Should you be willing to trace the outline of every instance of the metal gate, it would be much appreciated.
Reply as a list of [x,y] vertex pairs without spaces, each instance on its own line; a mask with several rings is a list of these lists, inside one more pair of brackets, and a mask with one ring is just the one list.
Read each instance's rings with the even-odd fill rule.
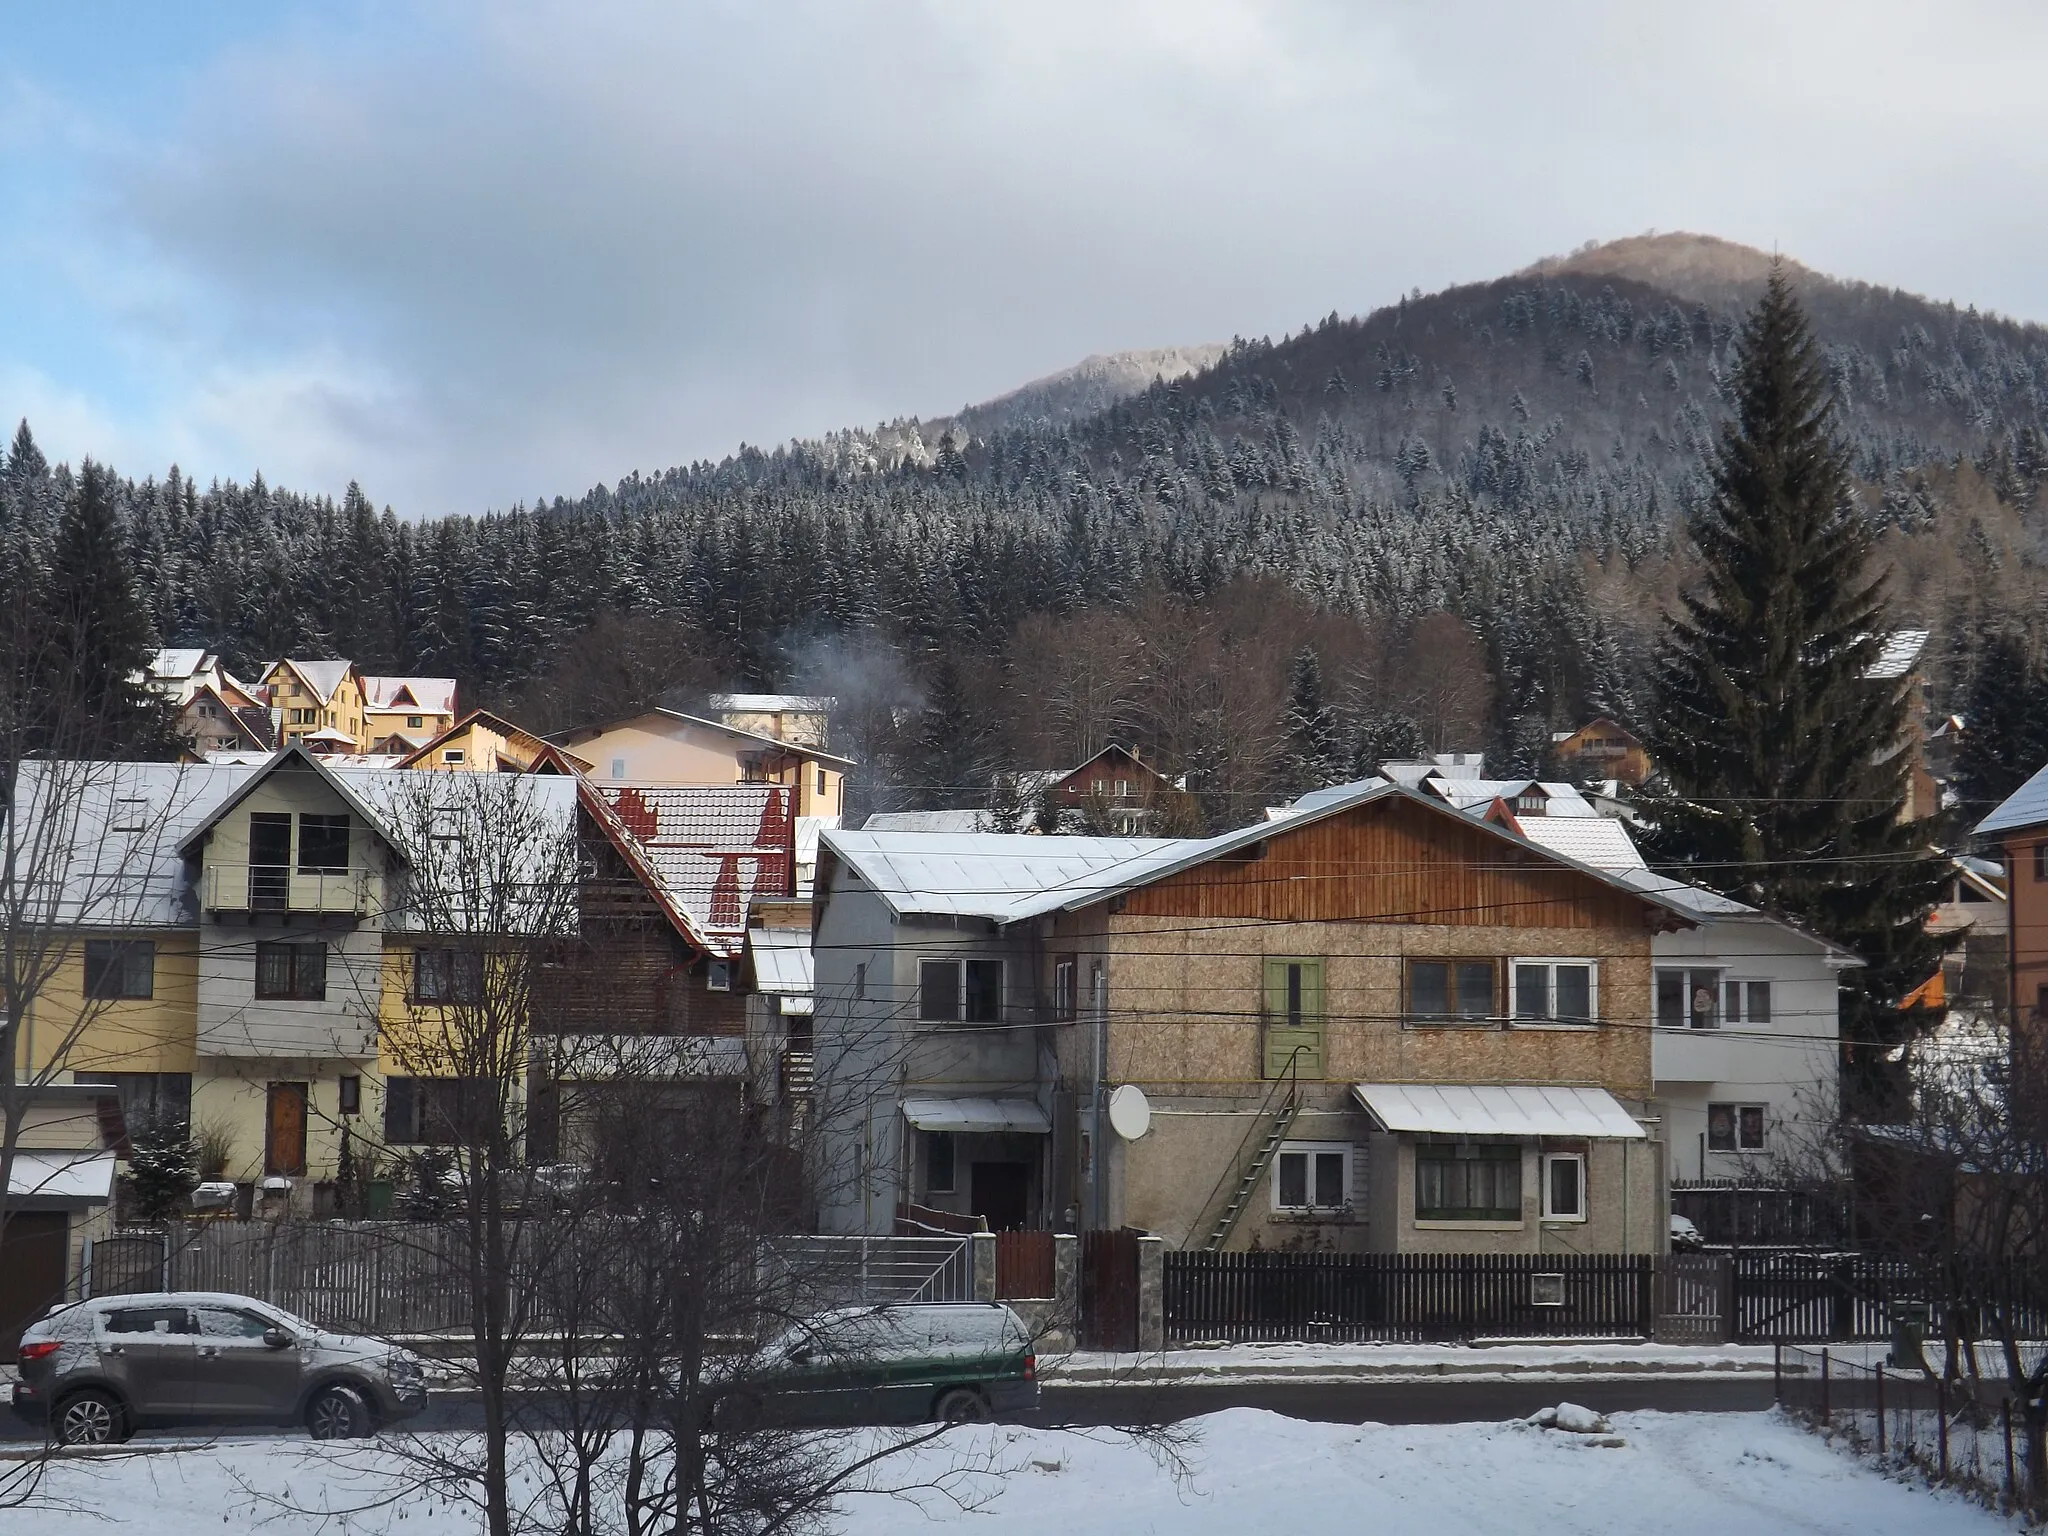
[[131,1233],[87,1240],[82,1267],[82,1291],[87,1297],[152,1292],[175,1288],[167,1276],[170,1240],[164,1233]]
[[1138,1235],[1134,1230],[1092,1230],[1082,1234],[1080,1317],[1079,1322],[1080,1348],[1091,1350],[1135,1351],[1138,1341]]

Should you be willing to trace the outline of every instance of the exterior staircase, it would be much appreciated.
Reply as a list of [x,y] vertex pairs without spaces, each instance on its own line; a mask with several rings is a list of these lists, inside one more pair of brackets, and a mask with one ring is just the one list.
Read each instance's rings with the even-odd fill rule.
[[1301,1108],[1298,1073],[1302,1049],[1297,1047],[1289,1056],[1285,1070],[1275,1082],[1257,1120],[1240,1148],[1240,1161],[1244,1146],[1256,1142],[1255,1149],[1200,1246],[1203,1251],[1220,1252],[1253,1196],[1283,1141],[1287,1136]]

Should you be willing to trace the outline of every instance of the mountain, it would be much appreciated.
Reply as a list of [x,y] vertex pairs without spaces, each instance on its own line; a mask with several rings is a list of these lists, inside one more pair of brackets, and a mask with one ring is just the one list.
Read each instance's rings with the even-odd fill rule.
[[[992,765],[1078,761],[1089,741],[1136,739],[1252,803],[1287,788],[1289,663],[1313,649],[1344,731],[1379,742],[1421,729],[1442,747],[1484,746],[1508,767],[1537,765],[1550,732],[1597,711],[1631,719],[1664,611],[1691,569],[1683,518],[1705,496],[1733,336],[1770,255],[1701,235],[1653,235],[1583,249],[1493,280],[1405,298],[1362,317],[1328,316],[1285,337],[1097,359],[946,419],[908,421],[623,479],[580,496],[476,516],[402,522],[354,487],[339,504],[255,482],[200,488],[176,476],[124,483],[124,518],[154,625],[166,644],[208,645],[239,666],[280,654],[347,654],[372,671],[456,675],[472,699],[509,702],[552,678],[555,698],[590,696],[577,667],[625,669],[612,691],[674,686],[632,658],[682,655],[731,684],[860,694],[883,724],[862,749],[887,760],[891,727],[943,698],[963,716],[926,738],[971,740]],[[2020,626],[2039,645],[2047,530],[2037,492],[2048,473],[2048,330],[1798,268],[1860,491],[1896,573],[1893,621],[1932,629],[1930,703],[1952,709],[1994,631]],[[45,548],[65,474],[17,452],[0,475],[0,548]],[[1227,748],[1251,765],[1226,771],[1196,759]],[[658,625],[620,639],[614,621]]]

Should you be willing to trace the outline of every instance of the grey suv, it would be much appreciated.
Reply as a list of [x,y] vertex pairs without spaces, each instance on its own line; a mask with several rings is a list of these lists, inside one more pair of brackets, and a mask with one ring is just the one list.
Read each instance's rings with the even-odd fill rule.
[[421,1360],[409,1352],[375,1340],[333,1334],[274,1306],[234,1294],[187,1292],[110,1296],[57,1307],[22,1333],[12,1402],[16,1413],[48,1429],[63,1444],[99,1444],[124,1440],[140,1426],[225,1422],[304,1423],[316,1439],[370,1435],[380,1424],[421,1411],[428,1400]]

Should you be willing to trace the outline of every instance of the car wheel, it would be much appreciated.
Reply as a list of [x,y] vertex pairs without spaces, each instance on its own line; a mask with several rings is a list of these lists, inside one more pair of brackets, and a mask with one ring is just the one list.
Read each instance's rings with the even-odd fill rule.
[[943,1393],[937,1401],[933,1415],[938,1421],[949,1424],[968,1423],[985,1423],[991,1420],[992,1412],[986,1399],[977,1390],[970,1388],[956,1388]]
[[108,1392],[94,1389],[77,1392],[58,1405],[54,1421],[55,1438],[63,1445],[102,1445],[124,1442],[129,1436],[126,1412],[120,1400]]
[[313,1439],[323,1440],[365,1437],[373,1431],[372,1417],[367,1404],[358,1390],[347,1386],[336,1385],[323,1388],[309,1402],[306,1413],[306,1424]]

